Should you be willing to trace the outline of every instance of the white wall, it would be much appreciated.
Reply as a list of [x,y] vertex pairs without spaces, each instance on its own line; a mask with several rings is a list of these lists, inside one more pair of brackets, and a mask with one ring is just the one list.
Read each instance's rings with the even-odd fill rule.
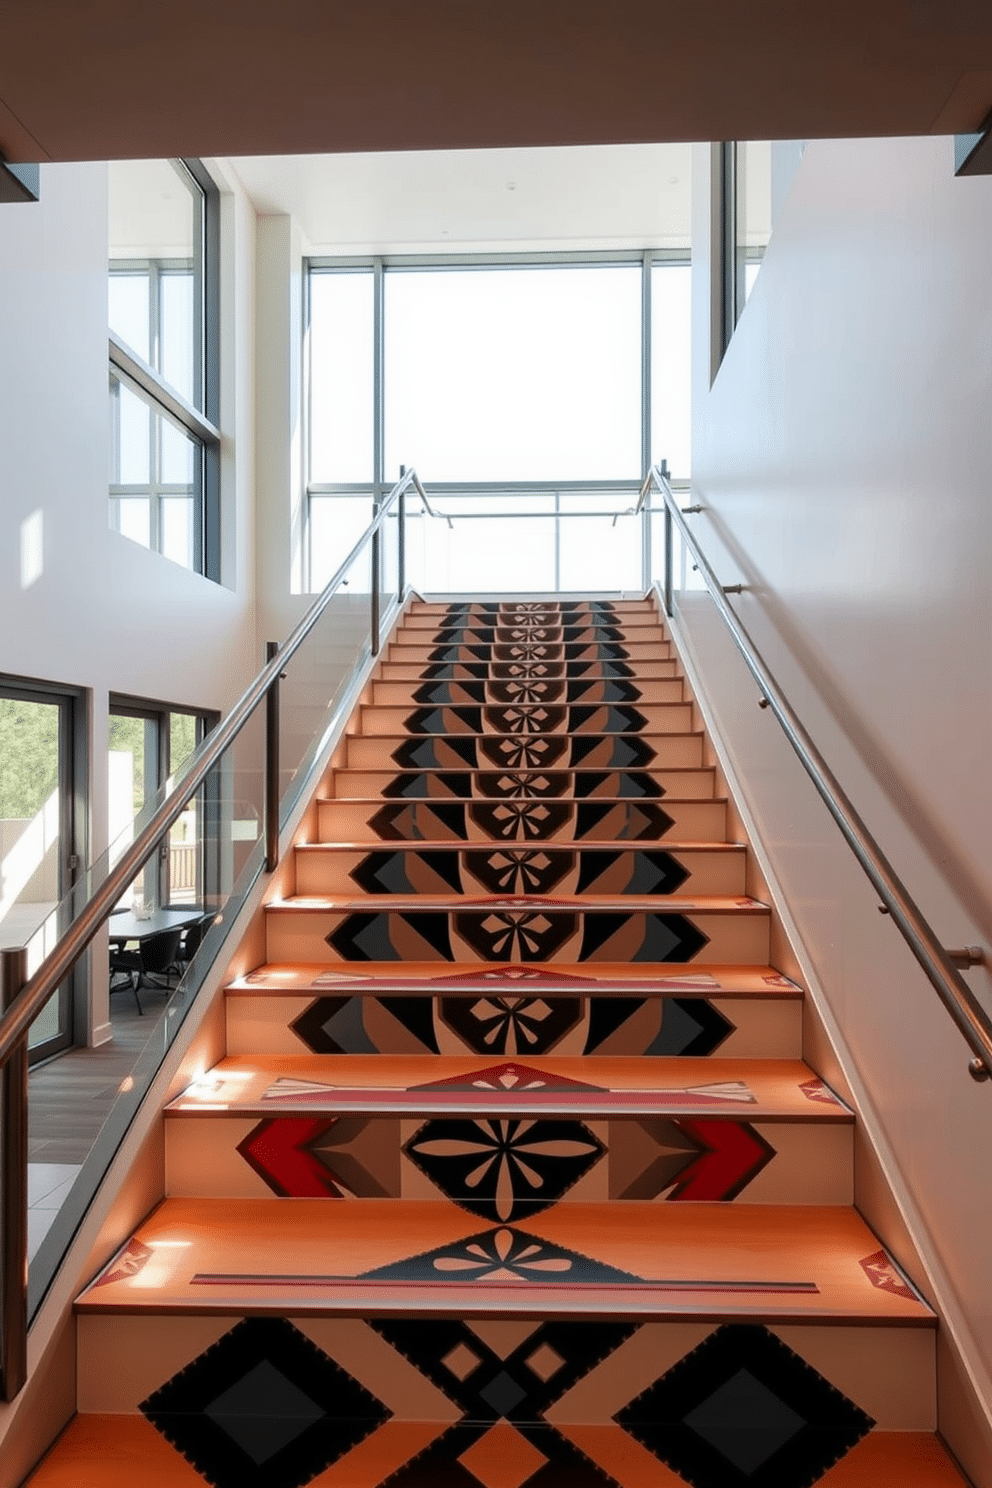
[[[823,751],[946,945],[992,944],[992,797],[986,777],[992,742],[990,555],[992,547],[992,180],[954,181],[949,139],[810,143],[778,221],[755,288],[715,381],[709,389],[711,208],[708,146],[696,150],[695,266],[694,481],[706,512],[693,520],[722,580],[748,585],[735,604]],[[687,634],[799,931],[902,1208],[910,1218],[959,1363],[945,1356],[941,1392],[941,1428],[978,1483],[992,1483],[988,1411],[992,1402],[992,1278],[987,1251],[992,1212],[992,1085],[976,1086],[966,1074],[967,1049],[856,868],[720,636],[708,600],[686,594],[682,608]],[[985,1421],[968,1401],[959,1361],[985,1403]],[[965,975],[990,1007],[988,968]],[[859,1198],[871,1214],[867,1184]]]
[[[233,180],[222,202],[225,343],[221,421],[224,438],[224,585],[213,584],[110,531],[108,519],[107,253],[107,170],[98,165],[42,165],[40,203],[0,208],[0,672],[87,689],[91,709],[91,857],[106,847],[108,694],[115,691],[200,709],[226,709],[255,670],[254,572],[249,557],[254,496],[251,361],[254,212]],[[43,530],[42,573],[27,586],[21,572],[21,530],[39,515]],[[97,979],[91,1036],[106,1033],[105,977]],[[106,951],[96,944],[93,964],[106,966]]]

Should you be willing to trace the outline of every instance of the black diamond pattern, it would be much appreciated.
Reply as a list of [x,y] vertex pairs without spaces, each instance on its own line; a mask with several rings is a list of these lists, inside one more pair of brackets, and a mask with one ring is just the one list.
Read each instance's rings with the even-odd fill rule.
[[216,1488],[299,1488],[340,1458],[392,1417],[389,1409],[284,1318],[246,1318],[139,1405],[152,1425]]
[[765,1327],[749,1324],[730,1324],[717,1328],[707,1339],[613,1418],[639,1442],[695,1488],[808,1488],[873,1428],[873,1420]]

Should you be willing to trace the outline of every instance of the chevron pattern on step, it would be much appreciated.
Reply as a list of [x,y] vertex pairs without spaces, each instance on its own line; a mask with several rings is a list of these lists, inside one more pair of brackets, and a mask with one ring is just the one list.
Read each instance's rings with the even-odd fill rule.
[[319,839],[295,849],[295,893],[265,908],[266,960],[226,990],[227,1057],[165,1109],[165,1199],[78,1299],[79,1416],[31,1480],[38,1487],[85,1483],[234,1488],[808,1488],[959,1488],[964,1482],[935,1436],[935,1316],[853,1208],[853,1113],[802,1059],[802,990],[770,963],[771,909],[748,891],[747,844],[728,840],[729,814],[677,658],[651,601],[414,603],[387,647],[318,805]]

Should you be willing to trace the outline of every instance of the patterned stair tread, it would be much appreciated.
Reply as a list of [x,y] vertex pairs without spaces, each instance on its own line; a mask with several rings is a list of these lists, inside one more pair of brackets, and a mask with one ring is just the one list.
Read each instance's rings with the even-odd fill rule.
[[567,638],[548,641],[484,639],[437,641],[426,631],[412,633],[408,631],[401,636],[394,633],[385,647],[384,660],[412,660],[423,656],[427,660],[478,660],[490,657],[497,660],[539,660],[620,661],[669,659],[675,654],[671,643],[664,634],[651,639],[640,638],[611,641]]
[[[855,1210],[842,1207],[613,1202],[561,1205],[511,1224],[489,1224],[451,1204],[417,1200],[211,1199],[166,1198],[75,1303],[80,1312],[150,1311],[237,1314],[376,1314],[642,1317],[854,1322],[933,1327],[936,1317],[891,1261]],[[253,1239],[247,1265],[245,1237]]]
[[749,1060],[745,1068],[733,1059],[587,1056],[501,1060],[483,1056],[350,1054],[224,1059],[165,1107],[171,1115],[235,1114],[257,1116],[330,1112],[519,1116],[570,1114],[615,1117],[688,1113],[713,1119],[850,1123],[854,1115],[802,1061]]
[[541,680],[626,680],[638,684],[675,678],[681,676],[675,659],[665,657],[653,662],[615,662],[559,661],[532,663],[494,661],[459,662],[383,661],[373,678],[379,682],[408,682],[413,685],[432,680],[483,680],[529,678],[535,676]]
[[[615,777],[632,772],[572,769],[564,771],[514,771],[514,784],[523,798],[555,800],[574,807],[590,800],[608,805],[635,802],[640,800],[691,803],[727,800],[715,795],[715,769],[711,766],[634,771],[628,794],[619,793],[623,782]],[[330,804],[338,801],[425,800],[486,800],[518,799],[515,794],[505,795],[493,788],[502,775],[512,773],[475,767],[437,772],[418,769],[358,769],[341,767],[332,775],[333,794],[317,796],[318,803]],[[442,776],[436,791],[426,786],[426,774]],[[540,781],[545,782],[539,791],[534,789]]]
[[[202,1488],[205,1480],[143,1415],[135,1414],[79,1414],[70,1422],[45,1460],[28,1479],[24,1488],[151,1488]],[[874,1430],[866,1435],[816,1482],[824,1488],[967,1488],[967,1483],[938,1439],[930,1433]],[[307,1479],[307,1488],[378,1488],[446,1429],[436,1421],[391,1420],[333,1464]],[[688,1480],[663,1464],[618,1426],[571,1425],[566,1436],[601,1469],[593,1478],[574,1478],[575,1484],[596,1482],[606,1488],[688,1488]],[[531,1467],[543,1467],[542,1455],[534,1453],[532,1462],[514,1462],[515,1432],[496,1426],[489,1439],[491,1456],[459,1462],[459,1483],[487,1488],[529,1488]],[[415,1465],[404,1470],[404,1488],[438,1488],[438,1466],[430,1461],[419,1473]]]
[[397,635],[437,634],[446,636],[453,631],[461,633],[486,633],[494,630],[518,635],[539,637],[548,632],[580,633],[606,631],[609,639],[620,639],[615,632],[664,636],[665,631],[657,614],[646,613],[621,616],[588,614],[570,615],[558,613],[548,615],[542,620],[518,620],[507,614],[488,616],[476,615],[445,617],[422,615],[405,615],[397,628]]
[[[589,914],[612,911],[627,914],[659,912],[659,898],[650,896],[598,895],[593,899],[571,896],[549,896],[522,894],[503,896],[468,896],[453,894],[380,895],[368,894],[362,896],[305,894],[292,896],[266,904],[268,914],[285,915],[321,912],[350,914],[375,911],[457,913],[474,910],[478,912],[547,910]],[[665,913],[749,916],[767,916],[770,906],[749,896],[703,895],[688,897],[676,894],[663,897]]]
[[529,841],[374,838],[370,840],[319,842],[296,848],[296,895],[349,895],[360,892],[392,898],[404,895],[478,898],[487,894],[576,898],[589,905],[619,898],[625,903],[646,899],[666,907],[688,891],[698,903],[700,896],[736,894],[745,888],[746,850],[742,844],[611,840],[607,842],[565,840]]
[[[458,737],[505,738],[519,742],[559,736],[585,735],[610,738],[690,733],[692,727],[693,703],[687,700],[639,704],[592,703],[508,704],[484,703],[469,704],[429,703],[361,704],[361,732],[366,738],[401,737],[416,738],[453,735]],[[527,706],[545,715],[534,729],[516,728],[508,715],[517,714]]]
[[[663,847],[655,848],[651,843],[612,838],[600,839],[565,839],[556,839],[548,850],[558,852],[624,853],[650,851],[703,853],[718,856],[738,857],[746,852],[746,844],[708,840],[695,841],[666,839]],[[386,839],[371,839],[380,851],[397,852],[447,851],[456,853],[467,852],[473,853],[545,851],[545,843],[529,841],[524,843],[495,839],[476,838],[468,841],[434,843],[426,840]],[[298,844],[294,850],[297,854],[330,855],[337,853],[368,853],[370,839],[347,840],[336,837],[333,841]],[[380,807],[381,801],[369,803]]]
[[366,735],[357,732],[348,735],[348,769],[390,768],[453,771],[521,771],[624,770],[647,771],[653,775],[666,769],[700,768],[705,738],[702,730],[684,729],[661,733],[648,731],[635,734],[534,735],[466,734],[451,735],[402,733]]
[[574,849],[588,845],[606,848],[618,844],[696,849],[728,842],[727,802],[711,798],[692,800],[677,799],[597,797],[587,801],[569,797],[543,798],[507,796],[480,800],[469,796],[426,795],[343,797],[318,801],[318,842],[330,844],[436,843],[532,846],[561,842]]
[[565,613],[592,611],[601,614],[656,612],[652,597],[629,599],[596,598],[589,596],[573,599],[537,595],[518,600],[513,598],[450,600],[436,600],[418,599],[412,601],[406,613],[454,615],[469,613],[529,612],[542,613],[548,610]]
[[553,969],[536,964],[488,966],[472,963],[442,974],[436,962],[369,962],[348,970],[329,969],[325,963],[267,963],[229,982],[227,996],[298,996],[306,994],[383,996],[407,992],[419,995],[573,996],[748,998],[795,1001],[803,998],[801,987],[770,966],[712,965],[701,971],[660,965],[599,962],[578,964],[556,963]]

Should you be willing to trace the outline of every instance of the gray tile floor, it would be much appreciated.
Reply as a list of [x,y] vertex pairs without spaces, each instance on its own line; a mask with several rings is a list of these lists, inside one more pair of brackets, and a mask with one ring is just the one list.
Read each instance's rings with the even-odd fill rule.
[[143,1016],[139,1014],[132,998],[118,997],[111,1004],[113,1039],[97,1049],[73,1048],[29,1072],[28,1177],[28,1241],[29,1261],[35,1255],[92,1146],[121,1088],[155,1027],[170,994],[142,988]]
[[133,1001],[119,996],[112,1005],[113,1040],[95,1049],[73,1048],[31,1071],[29,1075],[29,1162],[47,1165],[82,1165],[119,1092],[121,1084],[131,1072],[168,999],[169,993],[142,989],[143,1016],[139,1016]]
[[29,1260],[33,1258],[53,1221],[80,1168],[76,1164],[28,1162],[28,1252]]

